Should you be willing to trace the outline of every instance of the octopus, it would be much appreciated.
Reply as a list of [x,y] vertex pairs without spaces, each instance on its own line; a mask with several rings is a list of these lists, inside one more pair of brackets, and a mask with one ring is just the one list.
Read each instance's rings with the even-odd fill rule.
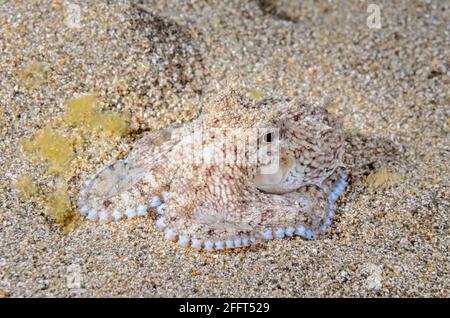
[[166,239],[176,242],[181,246],[206,251],[245,247],[268,240],[288,238],[296,235],[308,240],[325,233],[334,215],[335,203],[347,184],[343,161],[344,145],[342,126],[336,118],[319,105],[308,105],[296,98],[279,97],[250,100],[237,90],[227,90],[206,106],[197,119],[183,125],[176,125],[157,131],[146,132],[134,145],[126,158],[109,164],[91,177],[80,191],[79,205],[81,214],[91,221],[107,222],[142,217],[155,221],[155,226],[163,231]]

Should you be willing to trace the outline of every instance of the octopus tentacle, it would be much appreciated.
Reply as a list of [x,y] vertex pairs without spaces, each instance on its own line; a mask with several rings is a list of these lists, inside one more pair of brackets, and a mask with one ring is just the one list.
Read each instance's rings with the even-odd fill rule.
[[[164,214],[164,209],[161,209],[161,212],[155,223],[157,227],[164,230],[164,238],[174,242],[183,247],[190,247],[198,250],[203,249],[207,251],[220,250],[245,247],[265,241],[275,239],[280,239],[298,236],[309,240],[320,234],[324,233],[331,223],[334,216],[334,202],[343,191],[347,183],[347,176],[342,172],[338,172],[338,179],[333,182],[333,186],[330,190],[327,197],[328,201],[327,209],[320,226],[313,228],[303,224],[292,224],[292,226],[280,227],[257,232],[257,231],[250,232],[246,234],[221,238],[201,239],[196,236],[186,232],[178,231],[171,227],[170,222]],[[169,195],[167,192],[161,195],[166,198],[166,202]],[[168,203],[160,203],[157,208],[162,207]],[[190,220],[190,224],[195,223],[195,220]],[[303,193],[304,189],[300,189],[299,192]]]
[[[315,186],[304,186],[298,192],[281,195],[262,193],[251,184],[248,178],[239,178],[239,171],[233,171],[234,178],[230,179],[223,175],[223,171],[211,175],[201,182],[194,178],[188,178],[188,173],[181,171],[178,176],[180,180],[173,180],[177,185],[176,189],[172,189],[165,202],[158,207],[162,212],[154,224],[159,228],[164,229],[164,238],[175,241],[181,246],[185,247],[189,246],[196,249],[215,250],[244,247],[253,244],[272,239],[280,239],[297,235],[310,239],[319,232],[329,215],[329,207],[326,194],[319,188]],[[246,191],[254,191],[251,196],[257,200],[247,200],[239,193],[240,189],[249,189]],[[225,193],[232,193],[235,200],[228,200],[224,205],[221,199]],[[210,182],[209,177],[217,181],[219,176],[227,181],[223,183],[217,182]],[[269,208],[275,204],[277,209]]]
[[137,143],[126,159],[117,161],[103,168],[92,176],[81,190],[79,199],[80,213],[90,220],[109,221],[117,221],[123,218],[131,219],[140,216],[147,216],[149,208],[156,203],[151,201],[155,194],[159,194],[168,182],[169,172],[162,169],[168,153],[177,142],[170,140],[170,130],[161,130],[156,132],[148,133]]

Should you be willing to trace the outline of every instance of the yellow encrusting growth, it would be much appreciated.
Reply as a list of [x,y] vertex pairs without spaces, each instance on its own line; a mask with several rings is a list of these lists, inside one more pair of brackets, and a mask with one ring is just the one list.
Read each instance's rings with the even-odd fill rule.
[[32,62],[23,67],[22,69],[17,72],[17,77],[24,83],[27,88],[32,88],[41,85],[45,81],[47,72],[48,72],[49,68],[46,63],[38,62]]
[[38,188],[34,183],[31,176],[29,174],[25,174],[18,177],[15,183],[15,187],[18,192],[22,193],[25,197],[29,198],[34,196],[39,193],[38,192]]
[[100,112],[96,106],[95,97],[93,94],[87,95],[66,101],[68,108],[64,117],[63,120],[66,124],[79,128],[84,132],[91,132],[98,129],[104,133],[107,137],[119,137],[127,132],[129,126],[125,117],[117,114],[105,113]]
[[373,190],[382,189],[380,190],[387,188],[387,187],[400,181],[401,180],[401,176],[391,173],[387,168],[383,168],[375,172],[372,172],[366,179],[366,185],[367,185],[369,189]]
[[49,214],[60,227],[63,234],[67,234],[74,229],[79,219],[78,215],[74,210],[67,189],[67,185],[65,183],[57,188],[53,193],[48,196],[45,196],[42,189],[33,182],[32,178],[28,173],[17,178],[15,185],[16,190],[22,194],[26,199],[31,199],[35,202],[43,202]]
[[128,130],[128,124],[125,119],[118,115],[114,114],[102,114],[97,116],[98,125],[107,137],[118,137],[124,135]]
[[247,92],[247,97],[252,100],[256,100],[256,101],[261,99],[265,96],[264,92],[261,91],[256,89],[248,89]]
[[58,224],[60,226],[63,233],[66,234],[75,228],[78,218],[78,214],[74,210],[67,190],[67,186],[65,185],[59,187],[56,191],[46,198],[45,204],[48,211],[50,215]]
[[57,174],[66,174],[70,169],[70,162],[74,155],[73,148],[73,139],[65,137],[60,133],[50,128],[45,128],[40,134],[31,140],[22,141],[22,146],[25,152],[33,156],[37,156],[38,158],[47,162],[49,166],[50,171]]
[[[24,197],[36,199],[44,203],[50,215],[60,227],[62,233],[66,234],[75,228],[80,219],[79,214],[72,203],[67,184],[75,172],[80,161],[80,156],[76,157],[74,152],[83,154],[83,143],[89,140],[89,142],[100,143],[106,138],[112,138],[119,137],[129,132],[130,128],[126,115],[121,115],[108,112],[102,112],[96,105],[95,95],[91,94],[66,101],[67,110],[63,116],[47,126],[35,137],[21,141],[21,145],[25,153],[30,157],[47,163],[49,172],[55,175],[64,184],[48,195],[44,195],[47,191],[36,186],[29,175],[20,176],[16,182],[15,187]],[[36,65],[21,76],[27,77],[32,76],[35,71],[40,69]],[[91,134],[101,132],[101,136]]]
[[95,95],[86,95],[81,97],[66,101],[67,110],[63,118],[63,120],[66,124],[74,126],[80,126],[86,128],[93,128],[95,125],[95,116],[97,112],[95,109]]

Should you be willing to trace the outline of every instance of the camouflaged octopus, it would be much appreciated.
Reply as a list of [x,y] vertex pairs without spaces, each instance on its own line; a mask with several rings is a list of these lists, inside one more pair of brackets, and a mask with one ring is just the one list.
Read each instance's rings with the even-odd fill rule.
[[164,229],[164,238],[178,242],[180,246],[208,250],[243,247],[263,241],[298,235],[308,239],[325,232],[334,214],[334,203],[347,184],[343,164],[344,141],[340,123],[322,107],[305,105],[296,99],[282,98],[268,98],[258,101],[249,101],[240,93],[229,90],[207,106],[199,118],[187,124],[144,134],[136,143],[126,159],[117,161],[101,170],[88,180],[80,193],[80,212],[90,220],[111,221],[148,215],[151,210],[157,213],[156,227]]

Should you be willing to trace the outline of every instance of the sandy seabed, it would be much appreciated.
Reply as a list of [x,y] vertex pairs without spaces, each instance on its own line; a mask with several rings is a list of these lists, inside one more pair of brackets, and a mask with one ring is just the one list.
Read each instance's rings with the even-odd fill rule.
[[[379,28],[367,23],[369,2],[359,1],[318,2],[285,0],[217,1],[70,1],[4,1],[0,2],[0,186],[0,297],[188,296],[278,297],[355,296],[449,297],[449,230],[450,25],[450,7],[447,1],[378,1],[381,17]],[[276,240],[247,249],[223,252],[205,253],[182,248],[163,239],[150,217],[111,224],[97,224],[80,219],[68,234],[64,234],[46,207],[45,200],[60,184],[66,184],[68,196],[74,203],[83,180],[106,163],[126,153],[143,130],[152,130],[195,118],[205,103],[230,85],[243,90],[252,98],[288,95],[323,104],[343,122],[348,143],[346,161],[350,174],[349,185],[337,205],[337,217],[325,235],[311,241],[299,238]],[[95,94],[101,111],[127,115],[131,132],[119,138],[88,137],[58,121],[66,111],[65,101],[84,94]],[[75,138],[68,176],[48,171],[48,163],[30,158],[20,145],[48,127]],[[18,190],[17,182],[27,175],[41,194],[37,199]]]

